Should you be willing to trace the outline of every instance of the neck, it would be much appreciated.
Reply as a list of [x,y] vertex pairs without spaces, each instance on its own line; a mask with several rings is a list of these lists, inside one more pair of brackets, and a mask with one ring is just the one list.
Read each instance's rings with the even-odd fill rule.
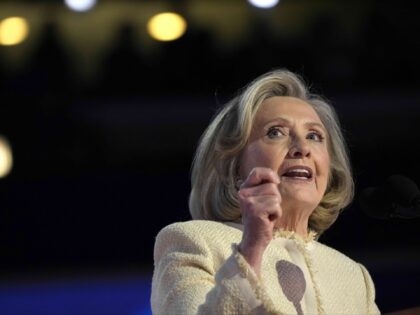
[[293,231],[303,237],[307,237],[308,233],[308,222],[310,214],[305,211],[303,211],[296,209],[288,211],[284,211],[276,226],[287,231]]

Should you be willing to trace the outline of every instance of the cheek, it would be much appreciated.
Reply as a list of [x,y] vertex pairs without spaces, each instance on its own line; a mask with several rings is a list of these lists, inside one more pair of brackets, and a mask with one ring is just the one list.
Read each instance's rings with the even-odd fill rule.
[[317,147],[313,152],[315,153],[315,163],[317,164],[318,172],[323,175],[328,176],[328,175],[330,168],[330,155],[327,149],[325,148],[321,148]]
[[330,175],[330,167],[331,169],[330,161],[330,157],[328,153],[329,152],[323,152],[325,153],[320,156],[319,167],[319,171],[322,177],[323,187],[324,191],[327,188]]
[[330,158],[328,153],[326,154],[325,155],[325,156],[323,160],[323,168],[326,176],[328,177],[330,172]]

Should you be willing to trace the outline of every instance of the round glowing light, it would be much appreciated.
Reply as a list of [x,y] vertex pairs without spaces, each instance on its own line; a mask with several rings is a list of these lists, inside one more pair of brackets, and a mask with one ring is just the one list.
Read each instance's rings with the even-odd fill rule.
[[249,3],[254,6],[259,8],[263,8],[266,9],[271,8],[275,6],[279,3],[279,0],[248,0]]
[[65,4],[68,5],[66,6],[72,10],[81,12],[90,10],[91,9],[96,5],[96,0],[65,0]]
[[0,45],[6,45],[6,46],[19,44],[24,41],[27,37],[29,32],[29,28],[26,19],[19,17],[10,17],[5,19],[0,22]]
[[175,40],[181,37],[185,33],[187,26],[185,19],[181,16],[177,14],[167,12],[169,13],[163,13],[153,16],[148,22],[147,27],[149,35],[153,38],[160,41],[170,41]]
[[13,163],[12,154],[11,148],[8,142],[4,137],[0,136],[0,178],[6,177],[10,172],[12,168]]

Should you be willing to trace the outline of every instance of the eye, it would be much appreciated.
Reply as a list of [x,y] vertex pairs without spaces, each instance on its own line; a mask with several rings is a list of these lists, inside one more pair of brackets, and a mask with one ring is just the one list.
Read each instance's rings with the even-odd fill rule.
[[267,133],[268,138],[273,139],[278,138],[286,135],[285,134],[279,127],[270,127]]
[[317,132],[310,132],[307,137],[307,139],[308,139],[318,142],[323,142],[325,138],[321,133]]

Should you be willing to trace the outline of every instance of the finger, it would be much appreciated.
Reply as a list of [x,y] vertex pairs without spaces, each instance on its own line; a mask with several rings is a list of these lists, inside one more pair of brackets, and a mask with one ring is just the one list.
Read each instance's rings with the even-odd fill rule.
[[282,213],[280,203],[280,198],[275,196],[268,197],[266,196],[257,196],[255,197],[250,197],[245,200],[241,200],[241,203],[243,203],[243,211],[242,215],[245,221],[248,221],[252,223],[256,223],[258,221],[267,219],[272,222],[276,220],[280,217]]
[[252,196],[269,196],[271,195],[280,197],[280,192],[279,192],[277,184],[273,183],[266,183],[256,186],[242,188],[239,190],[238,195],[243,198],[249,197]]
[[252,170],[245,181],[241,186],[241,188],[248,187],[256,186],[263,183],[268,182],[279,184],[280,182],[279,176],[275,173],[272,169],[263,167],[256,167],[252,169]]
[[264,202],[263,200],[260,205],[265,217],[271,222],[273,222],[277,221],[277,219],[281,217],[282,211],[281,213],[280,199],[275,197],[273,198],[264,198]]

